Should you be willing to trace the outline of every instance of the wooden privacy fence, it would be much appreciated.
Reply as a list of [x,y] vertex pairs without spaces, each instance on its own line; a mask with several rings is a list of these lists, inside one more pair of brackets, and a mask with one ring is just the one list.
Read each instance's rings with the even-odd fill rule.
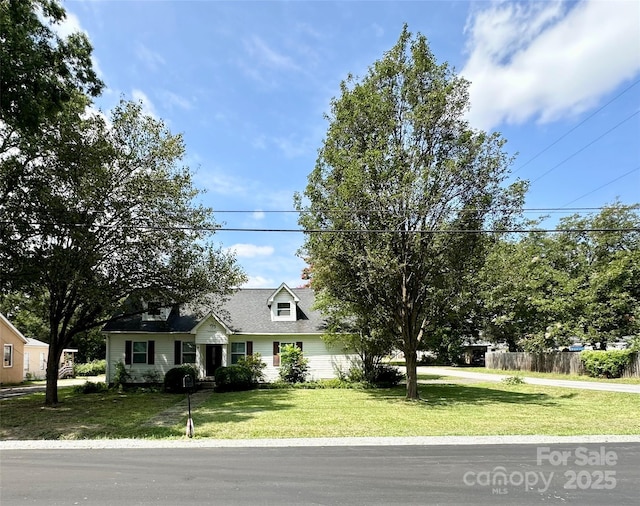
[[[485,354],[485,362],[486,368],[492,369],[540,372],[548,372],[562,374],[586,374],[580,356],[580,352],[557,352],[539,353],[517,352],[489,352]],[[625,370],[622,377],[640,377],[640,354],[636,353],[633,358],[631,363]]]

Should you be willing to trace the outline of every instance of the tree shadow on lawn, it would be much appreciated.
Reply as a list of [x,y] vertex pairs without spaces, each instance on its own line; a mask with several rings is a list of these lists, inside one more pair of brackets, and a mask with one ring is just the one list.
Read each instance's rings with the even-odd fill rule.
[[267,411],[280,411],[292,408],[294,404],[289,401],[291,390],[285,389],[258,389],[249,391],[237,392],[213,393],[209,399],[199,406],[194,414],[202,423],[217,422],[240,422],[248,420],[254,417],[256,413],[261,413]]
[[[442,407],[467,404],[476,406],[499,403],[514,404],[531,404],[549,406],[557,404],[557,399],[545,393],[532,393],[520,391],[451,383],[452,384],[435,384],[419,385],[420,402],[426,407],[433,406]],[[392,388],[366,391],[372,396],[378,399],[397,402],[405,399],[406,393],[405,385]]]

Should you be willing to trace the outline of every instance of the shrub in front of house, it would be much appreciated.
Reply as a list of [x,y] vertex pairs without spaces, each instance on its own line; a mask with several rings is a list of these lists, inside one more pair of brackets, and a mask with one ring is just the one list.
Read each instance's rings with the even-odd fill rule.
[[267,367],[266,363],[262,361],[261,353],[255,353],[255,354],[240,358],[238,361],[238,365],[246,367],[251,371],[251,382],[255,384],[264,382],[265,378],[264,374],[263,369]]
[[397,368],[393,366],[385,364],[377,364],[374,368],[368,381],[377,387],[388,388],[397,386],[405,377],[403,373]]
[[626,367],[632,362],[633,350],[622,350],[592,351],[588,350],[581,352],[580,357],[586,371],[588,375],[592,377],[609,378],[618,378],[622,376]]
[[214,377],[215,379],[215,391],[220,392],[242,391],[252,389],[256,387],[257,383],[252,380],[252,371],[249,367],[242,365],[236,364],[216,369]]
[[100,375],[105,374],[106,370],[106,360],[96,360],[86,363],[74,364],[74,372],[75,376],[96,376]]
[[83,384],[74,386],[73,389],[74,393],[82,394],[86,394],[99,393],[105,392],[109,389],[107,384],[103,382],[94,383],[94,382],[87,381]]
[[198,376],[196,369],[190,365],[182,365],[171,369],[165,374],[164,381],[164,390],[167,392],[177,392],[181,393],[185,391],[183,384],[184,377],[187,375],[191,376],[194,385],[196,385],[197,376]]
[[288,383],[301,383],[305,381],[309,370],[308,359],[305,358],[301,349],[294,345],[285,345],[280,352],[280,368],[279,373],[280,379]]

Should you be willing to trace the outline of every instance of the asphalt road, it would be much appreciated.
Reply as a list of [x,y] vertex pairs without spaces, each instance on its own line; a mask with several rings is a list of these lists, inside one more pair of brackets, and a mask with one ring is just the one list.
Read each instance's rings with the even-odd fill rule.
[[640,494],[640,443],[604,443],[600,444],[452,445],[430,446],[363,446],[272,448],[213,448],[2,450],[0,454],[0,501],[3,506],[27,504],[53,505],[196,505],[213,504],[236,505],[256,504],[265,505],[294,504],[298,505],[491,504],[594,504],[637,505]]

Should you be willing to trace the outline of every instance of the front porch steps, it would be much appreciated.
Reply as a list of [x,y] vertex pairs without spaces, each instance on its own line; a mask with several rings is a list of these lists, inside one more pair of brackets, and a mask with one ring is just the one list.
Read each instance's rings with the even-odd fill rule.
[[198,381],[198,385],[200,390],[213,390],[215,387],[215,382],[213,377],[206,377]]

